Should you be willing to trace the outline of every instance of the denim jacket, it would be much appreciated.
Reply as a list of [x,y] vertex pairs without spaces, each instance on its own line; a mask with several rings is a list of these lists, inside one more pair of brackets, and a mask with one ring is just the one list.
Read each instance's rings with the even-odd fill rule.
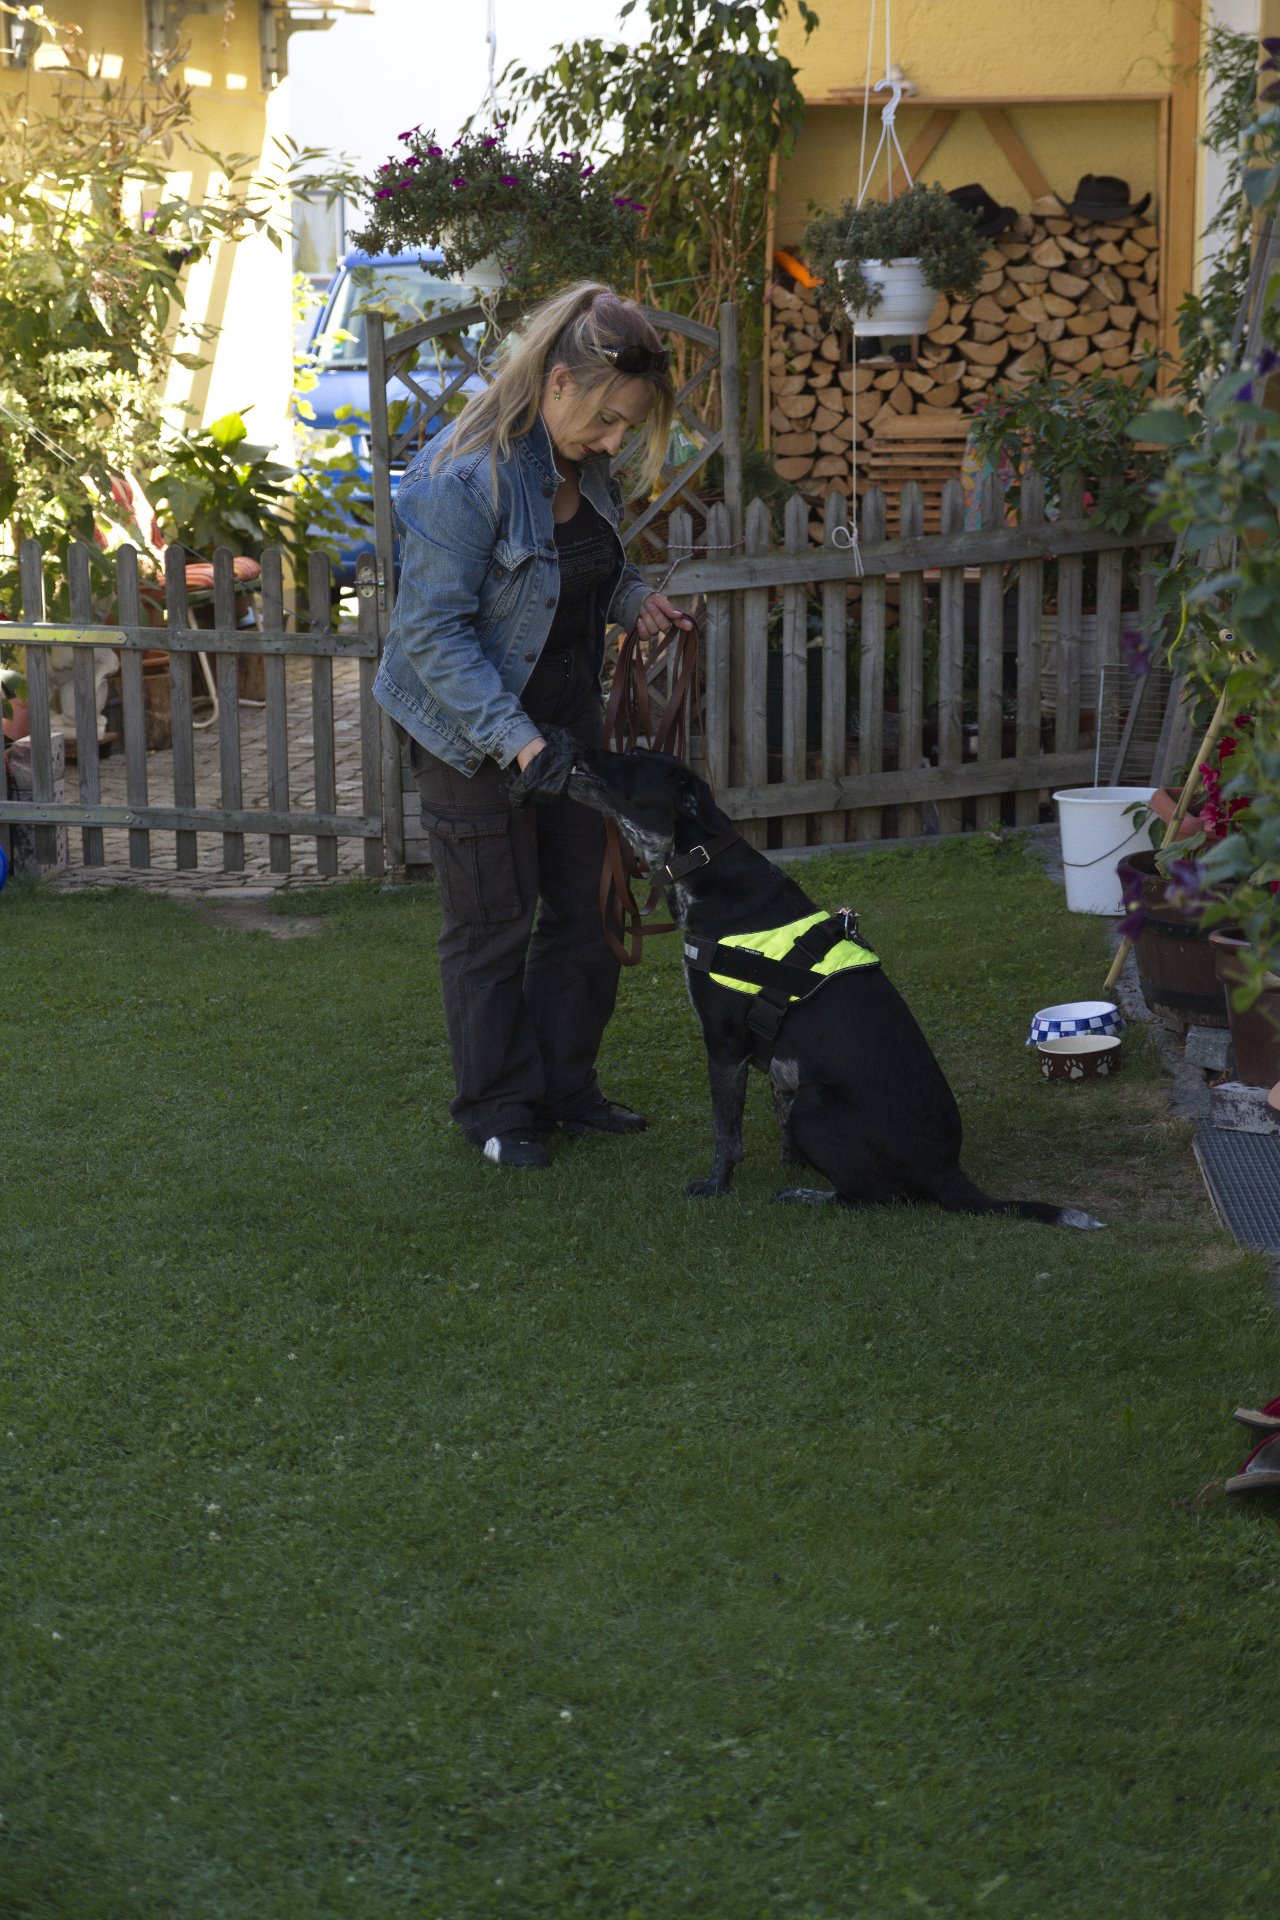
[[[429,471],[435,448],[425,447],[405,469],[394,511],[401,539],[401,568],[396,602],[373,690],[376,701],[426,750],[466,774],[474,774],[486,756],[506,767],[540,731],[520,705],[520,696],[550,632],[560,589],[552,504],[559,481],[548,431],[540,417],[497,468],[497,499],[492,496],[489,449],[480,448]],[[597,670],[609,621],[631,627],[650,589],[626,557],[618,537],[616,567],[596,600]],[[610,476],[607,455],[589,455],[580,466],[580,490],[616,533],[622,509],[621,491]]]

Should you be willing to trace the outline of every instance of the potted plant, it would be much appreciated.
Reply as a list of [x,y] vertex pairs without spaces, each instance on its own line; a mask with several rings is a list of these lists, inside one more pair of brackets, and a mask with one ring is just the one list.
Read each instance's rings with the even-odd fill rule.
[[961,298],[973,296],[984,269],[983,247],[968,213],[939,185],[916,183],[890,201],[843,202],[837,210],[817,214],[805,232],[801,250],[807,266],[823,280],[822,304],[834,312],[841,303],[856,335],[904,335],[926,331],[939,293]]
[[29,732],[29,707],[25,674],[25,649],[0,644],[0,708],[3,740],[22,739]]
[[439,248],[450,278],[530,296],[543,296],[575,280],[631,280],[639,247],[641,203],[614,190],[610,167],[597,168],[579,152],[520,150],[511,145],[504,129],[470,132],[449,144],[417,127],[401,135],[401,149],[366,183],[369,222],[352,240],[366,252],[407,251],[417,246]]

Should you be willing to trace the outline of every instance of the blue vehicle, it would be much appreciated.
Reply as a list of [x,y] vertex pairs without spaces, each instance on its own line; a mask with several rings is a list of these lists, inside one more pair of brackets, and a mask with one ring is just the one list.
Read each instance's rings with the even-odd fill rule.
[[[298,454],[323,471],[326,449],[354,457],[354,469],[347,463],[329,468],[335,484],[355,485],[341,512],[346,525],[333,566],[335,585],[354,585],[356,559],[373,545],[373,524],[366,311],[370,304],[396,309],[392,330],[475,301],[475,289],[446,277],[440,254],[427,252],[369,255],[353,249],[339,262],[309,335],[304,354],[316,377],[314,386],[296,396],[312,415],[297,418]],[[439,391],[457,376],[460,363],[431,341],[425,343],[413,376],[428,391]],[[415,405],[407,387],[394,380],[387,391],[389,404]],[[401,470],[393,466],[390,477],[393,497]],[[473,375],[462,391],[472,391],[482,384]],[[440,427],[438,418],[426,427],[428,437]],[[308,456],[308,439],[317,450]]]

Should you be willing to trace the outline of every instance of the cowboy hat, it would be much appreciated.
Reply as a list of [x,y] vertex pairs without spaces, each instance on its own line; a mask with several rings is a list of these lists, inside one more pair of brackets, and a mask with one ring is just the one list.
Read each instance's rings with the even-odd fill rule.
[[1017,216],[1015,208],[999,206],[981,184],[973,183],[950,190],[948,197],[959,207],[971,216],[976,234],[982,237],[991,237],[1003,231],[1013,223]]
[[1078,218],[1102,220],[1128,215],[1140,215],[1147,209],[1152,197],[1148,191],[1137,203],[1129,204],[1129,185],[1127,181],[1111,176],[1096,176],[1087,174],[1079,180],[1074,199],[1067,204],[1067,211]]

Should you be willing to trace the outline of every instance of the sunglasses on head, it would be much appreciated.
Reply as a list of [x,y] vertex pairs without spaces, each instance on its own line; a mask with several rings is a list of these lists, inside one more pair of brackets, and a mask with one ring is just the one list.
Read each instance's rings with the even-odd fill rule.
[[605,345],[599,346],[599,351],[611,359],[617,372],[633,375],[658,374],[666,372],[670,361],[670,351],[663,348],[653,349],[637,344]]

